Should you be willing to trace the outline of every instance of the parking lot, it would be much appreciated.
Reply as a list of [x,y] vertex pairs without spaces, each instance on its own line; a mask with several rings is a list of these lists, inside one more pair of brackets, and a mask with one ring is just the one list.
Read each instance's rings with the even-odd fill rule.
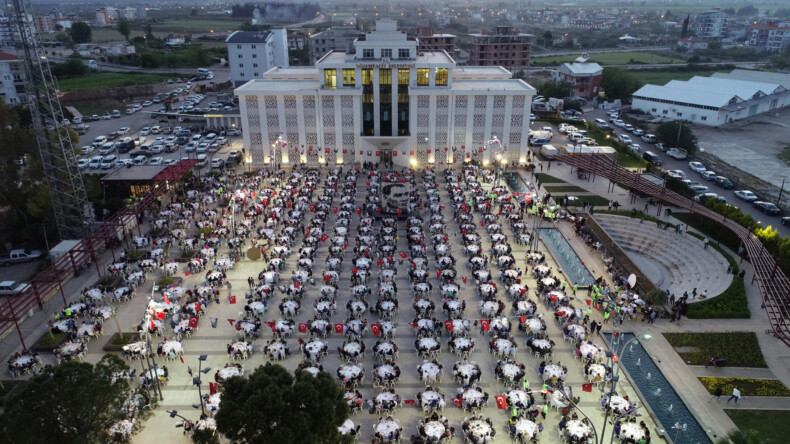
[[[733,189],[724,189],[712,179],[722,174],[717,172],[708,180],[690,168],[689,163],[696,160],[692,158],[681,160],[673,159],[664,152],[657,149],[655,144],[645,142],[633,134],[609,122],[609,117],[604,110],[596,110],[582,115],[586,121],[593,122],[597,119],[603,119],[614,128],[613,138],[622,135],[629,135],[633,144],[638,145],[640,152],[650,151],[656,154],[662,163],[662,168],[666,170],[678,170],[688,179],[697,184],[700,193],[714,193],[724,199],[729,203],[738,207],[746,214],[750,214],[764,225],[771,225],[778,230],[781,235],[790,236],[790,226],[781,224],[781,217],[788,216],[787,214],[775,215],[769,215],[763,212],[753,204],[745,201],[734,194],[743,189],[736,184]],[[555,126],[554,135],[549,143],[557,147],[573,143],[566,135],[560,134]],[[535,122],[530,126],[534,129],[549,125],[543,122]],[[700,135],[700,146],[705,143]],[[757,192],[758,199],[763,197]],[[584,126],[580,121],[579,128]],[[700,187],[708,187],[704,190]],[[706,166],[705,171],[709,171]]]

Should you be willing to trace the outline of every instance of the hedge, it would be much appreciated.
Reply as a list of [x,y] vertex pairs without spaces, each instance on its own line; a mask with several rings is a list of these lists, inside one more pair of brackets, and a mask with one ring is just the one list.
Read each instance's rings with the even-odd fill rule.
[[746,319],[750,318],[750,312],[743,279],[734,274],[731,284],[723,293],[711,299],[705,301],[688,304],[685,315],[691,319]]
[[710,219],[704,216],[694,213],[683,213],[673,212],[672,216],[685,223],[691,227],[703,233],[711,239],[724,245],[733,251],[738,251],[741,244],[741,239],[729,229],[724,227],[721,223]]

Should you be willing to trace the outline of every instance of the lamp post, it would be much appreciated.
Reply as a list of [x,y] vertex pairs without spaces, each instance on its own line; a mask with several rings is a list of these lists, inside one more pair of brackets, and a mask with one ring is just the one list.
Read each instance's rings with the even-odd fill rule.
[[[202,368],[202,364],[207,358],[207,354],[203,354],[199,356],[199,365],[198,376],[193,379],[193,384],[198,386],[199,398],[202,414],[205,414],[205,410],[202,395],[201,382],[202,384],[201,378],[201,374],[204,372]],[[210,370],[210,368],[205,369],[206,372]]]
[[487,141],[486,148],[487,148],[493,145],[498,145],[499,149],[494,156],[496,165],[495,172],[496,175],[495,180],[495,186],[499,185],[500,174],[501,160],[505,151],[501,142],[494,133],[491,140]]
[[[557,392],[561,394],[571,407],[576,408],[584,417],[588,422],[590,426],[593,430],[595,437],[595,442],[598,443],[599,441],[597,430],[588,416],[573,400],[567,394],[564,390],[551,387],[547,387],[546,393],[551,394]],[[603,439],[603,435],[601,435],[601,439]]]
[[[615,363],[619,363],[622,357],[625,353],[629,345],[639,341],[641,335],[641,339],[648,342],[652,337],[651,333],[646,331],[638,335],[635,335],[619,348],[619,355],[618,352],[618,348],[621,336],[615,331],[613,331],[612,349],[606,351],[606,357],[609,359],[612,370],[611,383],[609,395],[610,400],[615,392],[617,382],[619,381],[620,366],[615,367]],[[602,429],[601,440],[605,434],[605,432],[610,409],[605,408],[604,424]],[[613,442],[613,434],[610,442]]]
[[[153,370],[153,378],[156,384],[156,388],[159,395],[159,400],[162,401],[163,397],[158,375],[158,366],[156,362],[156,354],[152,348],[150,337],[150,330],[148,326],[153,322],[151,318],[152,314],[151,310],[146,310],[146,325],[144,329],[146,333],[146,346],[147,350],[146,359],[147,361],[149,354],[152,363],[152,367],[150,363],[148,368]],[[150,298],[151,301],[153,301],[155,285],[153,286]]]

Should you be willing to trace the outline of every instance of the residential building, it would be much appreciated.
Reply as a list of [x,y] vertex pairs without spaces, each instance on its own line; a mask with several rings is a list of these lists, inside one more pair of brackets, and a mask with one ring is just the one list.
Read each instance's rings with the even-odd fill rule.
[[0,100],[3,100],[6,104],[13,105],[20,104],[25,93],[24,69],[17,55],[0,51]]
[[451,34],[435,34],[431,26],[421,26],[417,28],[416,36],[418,44],[418,52],[445,51],[449,55],[454,57],[456,36]]
[[772,112],[790,105],[790,74],[768,73],[743,70],[735,70],[730,73],[718,73],[708,77],[696,76],[687,81],[672,80],[663,86],[645,85],[633,94],[632,109],[639,110],[657,117],[673,120],[683,120],[707,126],[718,126],[766,112]]
[[135,21],[139,19],[138,12],[138,8],[128,7],[119,10],[119,14],[120,18],[129,21]]
[[599,95],[603,69],[599,64],[588,62],[586,58],[581,58],[573,63],[565,63],[560,66],[556,73],[557,80],[565,82],[571,86],[573,90],[573,96],[591,100]]
[[728,15],[717,8],[715,8],[710,11],[698,14],[694,19],[693,26],[693,34],[698,37],[706,39],[721,39],[727,36]]
[[289,51],[294,51],[299,50],[303,48],[307,42],[307,36],[301,33],[297,32],[291,32],[288,37],[288,45]]
[[790,22],[776,22],[772,23],[761,23],[750,26],[748,33],[748,45],[759,50],[774,52],[782,51],[790,46]]
[[36,29],[38,33],[49,33],[54,32],[54,25],[53,18],[48,15],[35,16],[35,23]]
[[708,49],[708,40],[694,36],[687,36],[689,37],[682,38],[678,40],[677,45],[678,47],[683,48],[691,52],[698,50],[704,50]]
[[531,45],[534,35],[521,33],[509,26],[498,26],[491,34],[469,34],[472,38],[468,63],[472,66],[500,66],[510,69],[519,69],[529,67]]
[[[356,164],[368,162],[418,167],[468,161],[526,161],[530,108],[535,89],[502,67],[460,67],[444,51],[419,53],[417,41],[398,30],[395,20],[387,18],[376,21],[376,30],[355,41],[355,53],[331,51],[311,67],[276,68],[234,90],[239,98],[244,144],[254,166],[269,164],[274,155],[278,163],[333,164]],[[495,135],[503,147],[491,142]]]
[[260,78],[262,74],[274,67],[289,67],[289,61],[287,31],[283,28],[266,31],[236,31],[226,39],[228,50],[228,62],[231,74],[231,80],[236,87],[256,78]]
[[[0,47],[6,46],[9,47],[13,47],[18,42],[19,36],[19,28],[15,16],[11,14],[6,15],[0,15]],[[35,35],[36,33],[36,26],[34,17],[28,14],[25,14],[25,28],[30,36]]]
[[97,25],[102,26],[108,26],[113,24],[117,22],[120,18],[120,12],[117,8],[111,7],[103,7],[95,11],[95,21]]
[[310,36],[310,50],[311,64],[315,64],[319,59],[331,51],[338,51],[350,54],[354,54],[354,41],[359,38],[364,38],[365,33],[358,30],[352,27],[337,27]]

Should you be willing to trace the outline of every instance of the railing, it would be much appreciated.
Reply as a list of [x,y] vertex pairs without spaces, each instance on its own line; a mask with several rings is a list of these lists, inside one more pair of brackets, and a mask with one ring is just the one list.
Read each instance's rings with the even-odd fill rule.
[[634,172],[620,166],[614,161],[604,156],[596,154],[575,155],[566,153],[558,156],[557,160],[610,180],[628,188],[648,195],[691,212],[699,214],[719,223],[730,230],[739,237],[754,269],[752,283],[756,282],[774,335],[788,346],[790,346],[790,280],[782,271],[776,261],[759,240],[749,230],[724,216],[713,211],[660,185],[650,182]]
[[160,196],[168,190],[165,182],[180,179],[184,172],[196,164],[196,160],[182,160],[179,164],[167,167],[152,182],[147,192],[89,232],[81,241],[65,254],[56,259],[33,279],[25,289],[14,296],[6,298],[5,302],[0,305],[0,337],[4,337],[11,328],[17,327],[23,347],[26,348],[18,323],[25,318],[28,312],[36,308],[41,310],[45,301],[59,291],[65,306],[68,300],[63,286],[68,280],[79,275],[83,266],[91,261],[100,277],[103,271],[99,268],[99,256],[109,248],[115,261],[114,243],[121,240],[127,231],[137,226],[138,234],[141,234],[137,219],[145,210],[158,203]]

